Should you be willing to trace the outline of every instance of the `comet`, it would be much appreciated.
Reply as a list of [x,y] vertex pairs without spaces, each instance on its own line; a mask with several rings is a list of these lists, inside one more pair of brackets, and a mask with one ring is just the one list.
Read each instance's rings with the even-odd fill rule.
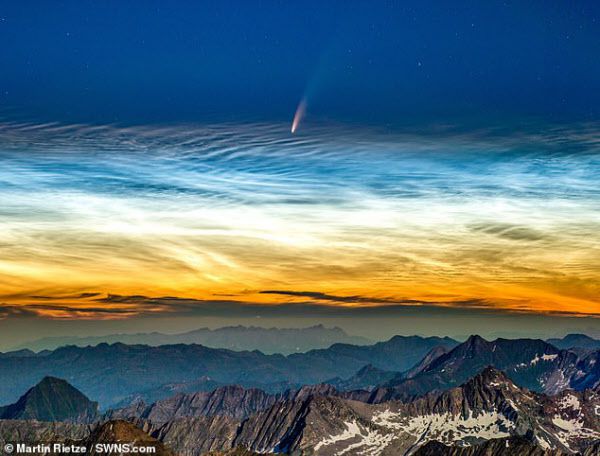
[[291,128],[291,133],[294,134],[297,130],[301,121],[303,118],[305,114],[306,110],[306,100],[302,99],[299,104],[296,110],[293,120]]

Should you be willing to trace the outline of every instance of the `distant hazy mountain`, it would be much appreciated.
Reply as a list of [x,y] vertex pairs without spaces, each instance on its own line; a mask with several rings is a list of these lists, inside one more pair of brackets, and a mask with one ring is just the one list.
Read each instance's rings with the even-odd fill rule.
[[442,346],[449,348],[456,347],[459,343],[453,339],[446,337],[395,336],[387,341],[365,346],[357,346],[346,344],[335,344],[327,349],[312,350],[304,354],[293,354],[288,357],[291,361],[309,359],[312,365],[317,368],[323,365],[328,365],[333,361],[342,365],[355,365],[355,361],[360,361],[360,365],[342,377],[348,377],[369,363],[376,368],[383,370],[401,372],[409,369],[419,362],[431,350],[435,347]]
[[536,391],[554,394],[570,387],[580,389],[596,387],[600,381],[600,369],[596,367],[597,351],[581,358],[569,350],[560,350],[544,341],[531,339],[500,339],[490,342],[478,336],[472,336],[467,341],[448,352],[432,359],[429,363],[421,366],[419,370],[412,369],[409,376],[400,374],[385,385],[388,389],[382,388],[376,400],[384,400],[391,397],[409,398],[421,395],[430,391],[446,389],[462,383],[488,365],[504,370],[510,378],[520,386]]
[[0,419],[21,420],[54,421],[88,422],[94,420],[97,416],[98,404],[91,401],[83,394],[64,380],[52,377],[45,377],[42,381],[27,391],[16,403],[0,408]]
[[29,349],[37,352],[43,350],[53,350],[62,346],[73,345],[82,347],[93,346],[103,343],[143,344],[153,346],[179,344],[198,344],[213,348],[224,348],[237,351],[250,350],[259,350],[266,354],[280,353],[284,354],[297,353],[319,348],[326,348],[335,343],[342,343],[362,345],[373,342],[363,337],[349,335],[338,327],[329,328],[319,325],[310,327],[304,328],[270,328],[237,326],[215,329],[203,328],[179,334],[165,334],[156,332],[131,334],[117,334],[89,337],[48,337],[20,345],[16,350]]
[[33,351],[28,349],[21,349],[17,350],[3,353],[0,352],[0,357],[8,358],[12,357],[16,357],[18,358],[23,357],[34,356],[38,355]]
[[570,334],[562,338],[558,338],[548,339],[547,342],[551,344],[560,349],[579,348],[583,349],[594,350],[600,349],[600,340],[592,338],[586,335],[582,334]]
[[388,341],[366,346],[335,344],[328,348],[284,356],[278,354],[266,355],[257,351],[241,352],[209,348],[199,345],[166,345],[155,347],[142,345],[102,344],[92,347],[66,346],[38,356],[10,357],[0,357],[0,403],[14,401],[21,392],[47,375],[65,378],[91,398],[99,401],[102,406],[111,406],[135,394],[146,393],[144,399],[153,401],[158,398],[148,393],[153,391],[165,397],[164,385],[178,385],[180,391],[194,391],[184,386],[189,383],[194,386],[211,385],[207,389],[218,385],[239,384],[246,387],[257,387],[270,391],[281,391],[307,384],[320,383],[335,377],[349,378],[368,363],[379,369],[401,371],[409,369],[434,347],[440,345],[456,346],[457,342],[451,339],[432,337],[428,338],[396,336]]
[[[570,388],[580,390],[600,385],[600,350],[581,357],[569,350],[560,350],[543,341],[528,339],[487,341],[474,335],[461,345],[450,339],[396,336],[388,341],[368,346],[335,344],[329,348],[289,355],[266,355],[257,351],[238,352],[195,345],[174,345],[154,347],[139,345],[103,344],[93,347],[65,347],[40,355],[0,357],[0,403],[14,402],[22,392],[48,375],[68,379],[74,386],[105,407],[131,403],[137,398],[149,403],[180,393],[190,393],[213,390],[226,385],[237,384],[246,388],[258,388],[270,393],[280,393],[307,385],[330,381],[338,389],[373,389],[366,399],[363,393],[351,397],[371,402],[379,402],[395,398],[410,399],[435,390],[443,390],[459,385],[489,365],[506,371],[508,376],[520,386],[551,394]],[[444,349],[435,348],[446,343]]]
[[[163,399],[172,397],[178,394],[187,394],[199,392],[209,392],[219,388],[228,386],[228,383],[219,382],[214,380],[208,376],[204,376],[190,381],[184,381],[161,384],[161,385],[140,391],[137,391],[125,397],[112,407],[120,407],[127,406],[132,403],[138,403],[140,402],[149,403]],[[273,387],[277,389],[274,384]]]

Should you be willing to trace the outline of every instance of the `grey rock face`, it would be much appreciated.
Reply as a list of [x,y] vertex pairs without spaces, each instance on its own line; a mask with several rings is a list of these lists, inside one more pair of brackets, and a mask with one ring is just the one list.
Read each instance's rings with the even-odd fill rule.
[[504,373],[492,368],[486,368],[477,376],[460,386],[441,393],[430,393],[421,398],[407,403],[392,401],[379,404],[369,404],[336,397],[306,396],[278,402],[270,407],[243,420],[222,416],[180,419],[163,424],[146,423],[150,432],[165,442],[182,455],[193,455],[216,450],[226,451],[241,447],[260,453],[266,452],[331,456],[341,454],[401,455],[413,453],[432,440],[451,447],[480,445],[491,439],[521,437],[529,442],[534,454],[569,454],[587,449],[600,438],[600,396],[594,391],[577,392],[567,391],[553,397],[517,387]]

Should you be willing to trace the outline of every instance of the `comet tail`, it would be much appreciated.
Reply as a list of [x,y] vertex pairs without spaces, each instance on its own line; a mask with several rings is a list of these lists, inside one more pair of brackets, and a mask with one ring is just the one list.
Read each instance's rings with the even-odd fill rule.
[[295,113],[292,124],[291,129],[291,134],[295,133],[298,127],[300,122],[303,118],[305,114],[306,110],[306,102],[303,98],[299,104]]

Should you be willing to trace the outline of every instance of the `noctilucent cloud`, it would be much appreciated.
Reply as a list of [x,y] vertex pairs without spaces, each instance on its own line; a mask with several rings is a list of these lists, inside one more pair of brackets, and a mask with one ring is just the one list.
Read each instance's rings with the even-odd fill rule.
[[[123,295],[176,296],[207,299],[216,294],[267,302],[279,301],[284,294],[260,293],[266,290],[318,291],[335,295],[366,297],[362,304],[411,300],[439,305],[493,306],[522,311],[600,314],[597,298],[600,266],[598,251],[598,207],[600,164],[595,131],[549,130],[546,135],[440,131],[394,135],[333,125],[307,126],[302,134],[290,135],[286,124],[220,124],[209,126],[115,128],[94,126],[5,125],[1,134],[12,142],[3,146],[1,184],[3,294],[22,297],[28,303],[36,295],[58,296],[101,291]],[[48,316],[70,315],[68,310],[39,307],[35,311]]]

